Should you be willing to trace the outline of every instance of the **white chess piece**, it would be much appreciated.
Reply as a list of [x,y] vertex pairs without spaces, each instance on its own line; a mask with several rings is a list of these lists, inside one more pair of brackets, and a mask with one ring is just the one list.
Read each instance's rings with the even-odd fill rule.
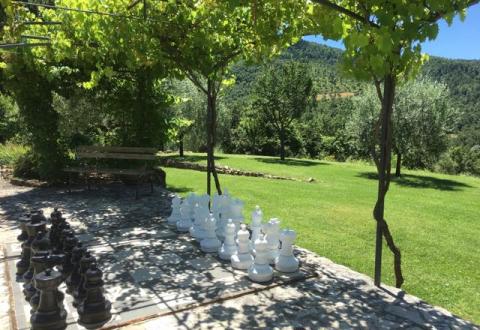
[[280,221],[276,218],[272,218],[268,223],[264,224],[263,229],[264,234],[265,232],[265,237],[268,243],[268,252],[267,256],[269,264],[274,264],[275,260],[279,253],[279,249]]
[[231,256],[231,263],[233,268],[238,269],[245,270],[249,268],[252,264],[254,259],[250,252],[250,243],[249,236],[250,234],[246,228],[246,224],[242,224],[240,229],[237,234],[237,241],[238,249],[237,253]]
[[256,254],[253,264],[249,267],[248,272],[249,279],[255,282],[266,282],[270,281],[273,277],[273,270],[269,263],[267,253],[268,255],[268,249],[267,242],[262,234],[255,242],[255,246]]
[[257,205],[252,213],[252,221],[250,226],[251,228],[252,234],[250,246],[252,253],[254,253],[254,243],[258,238],[261,233],[262,229],[263,212],[262,211],[258,205]]
[[235,225],[230,218],[227,223],[226,229],[225,232],[225,239],[223,243],[219,249],[219,257],[224,260],[231,260],[231,256],[237,253],[237,247],[235,241]]
[[184,201],[180,207],[181,218],[176,224],[177,231],[184,233],[184,232],[188,232],[192,224],[192,221],[190,215],[190,206]]
[[176,227],[177,222],[181,219],[180,207],[182,202],[178,195],[174,195],[173,199],[172,200],[172,210],[171,214],[167,219],[167,224],[172,227]]
[[218,209],[219,216],[217,219],[217,227],[216,232],[219,239],[223,241],[225,238],[225,229],[227,222],[231,217],[230,207],[231,201],[230,197],[227,195],[221,195],[220,198],[221,196],[219,203],[219,211]]
[[244,202],[239,199],[234,199],[231,204],[230,207],[230,212],[231,212],[230,216],[234,223],[236,227],[236,231],[237,233],[240,228],[240,224],[244,222],[243,212]]
[[214,214],[210,213],[208,218],[205,221],[206,237],[200,242],[201,250],[204,252],[208,253],[212,253],[217,252],[221,244],[221,242],[219,241],[215,232],[216,224],[216,220],[213,215]]
[[280,237],[281,242],[282,242],[280,251],[279,255],[275,260],[275,269],[281,272],[287,273],[296,272],[299,267],[299,262],[297,258],[293,254],[293,244],[296,238],[296,232],[292,230],[286,229],[281,232]]
[[194,210],[194,220],[193,224],[190,228],[190,233],[192,237],[198,240],[204,239],[205,235],[204,227],[203,223],[205,219],[208,215],[209,213],[207,208],[206,210],[197,203],[197,204]]

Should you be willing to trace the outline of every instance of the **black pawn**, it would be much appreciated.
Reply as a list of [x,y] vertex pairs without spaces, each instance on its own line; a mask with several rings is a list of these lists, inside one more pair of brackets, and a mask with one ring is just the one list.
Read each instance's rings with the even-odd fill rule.
[[62,213],[57,209],[59,208],[54,208],[54,211],[50,214],[50,218],[52,225],[55,219],[56,220],[63,218],[62,217]]
[[30,219],[25,225],[28,236],[28,238],[22,245],[21,259],[16,265],[17,270],[16,272],[17,276],[21,276],[25,274],[28,270],[30,265],[31,251],[31,246],[36,236],[36,233],[40,231],[46,231],[46,220],[41,212],[39,212],[32,215]]
[[17,236],[17,240],[21,242],[23,242],[27,240],[28,239],[28,235],[26,227],[26,225],[30,220],[30,218],[31,214],[29,213],[26,214],[20,217],[19,222],[19,226],[21,230],[21,234]]
[[[35,238],[32,242],[30,247],[31,259],[39,253],[44,254],[48,254],[48,250],[50,249],[50,242],[46,235],[44,231],[38,231]],[[34,276],[35,272],[34,263],[30,259],[29,267],[28,271],[24,273],[23,277],[24,281],[24,292],[26,300],[29,301],[35,292],[36,291],[32,280]]]
[[97,267],[95,263],[92,263],[89,268],[85,273],[86,281],[84,286],[86,291],[86,296],[82,303],[79,304],[78,309],[79,319],[78,324],[88,329],[94,329],[99,328],[109,321],[111,318],[111,303],[105,299],[103,292],[104,291],[103,287],[104,283],[102,279],[102,272]]
[[35,276],[35,281],[40,292],[40,303],[36,311],[32,315],[30,321],[32,330],[62,330],[67,328],[66,318],[67,314],[64,308],[60,308],[57,298],[58,287],[62,281],[62,275],[58,272],[48,269]]
[[61,217],[52,217],[51,220],[52,224],[50,229],[49,236],[51,243],[54,247],[58,245],[58,241],[61,230],[62,230],[66,223],[66,221],[63,217],[59,216]]
[[81,279],[80,262],[86,251],[81,242],[80,241],[72,251],[72,255],[71,260],[73,266],[73,270],[66,280],[67,289],[67,293],[73,294],[75,290],[79,285]]
[[92,263],[95,263],[95,258],[87,251],[84,255],[80,261],[80,271],[81,277],[78,285],[75,290],[73,295],[74,297],[73,305],[74,307],[78,307],[85,298],[86,296],[85,284],[86,280],[86,273]]
[[65,280],[72,273],[74,265],[73,266],[72,259],[72,253],[74,248],[77,244],[79,240],[75,237],[73,233],[69,233],[66,237],[65,235],[63,251],[64,255],[65,253],[65,258],[61,268],[62,275],[63,275]]
[[[40,273],[46,270],[46,269],[50,269],[57,265],[61,264],[65,259],[63,255],[52,255],[46,254],[48,255],[36,256],[32,257],[32,263],[34,263],[35,270],[36,272],[34,278]],[[36,289],[37,289],[35,293],[30,300],[31,309],[31,313],[34,313],[38,308],[40,301],[40,292],[37,288],[35,281],[34,284]],[[63,308],[64,295],[61,291],[57,289],[56,292],[57,301],[60,308]]]

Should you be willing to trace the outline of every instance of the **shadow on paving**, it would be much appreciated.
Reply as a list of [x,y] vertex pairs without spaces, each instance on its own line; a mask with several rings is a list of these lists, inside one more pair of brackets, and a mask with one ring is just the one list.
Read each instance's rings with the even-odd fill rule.
[[[472,186],[458,181],[447,179],[442,179],[429,176],[424,176],[408,174],[403,174],[400,178],[396,177],[392,175],[391,182],[401,186],[416,188],[424,188],[440,190],[449,191],[456,191],[463,190],[463,188],[471,188]],[[357,175],[357,176],[362,178],[374,180],[378,180],[378,174],[373,172],[363,172]]]
[[371,282],[360,279],[345,276],[341,273],[321,267],[319,279],[313,279],[255,293],[232,300],[210,305],[194,310],[169,316],[170,320],[159,318],[156,325],[160,326],[165,324],[176,329],[208,329],[218,327],[226,329],[271,329],[275,328],[304,329],[334,328],[349,329],[389,329],[420,328],[479,329],[478,327],[453,315],[445,314],[420,300],[408,301],[404,300],[404,292],[395,293],[386,289],[380,290],[372,286]]
[[273,164],[291,166],[317,166],[330,165],[330,164],[323,162],[314,161],[310,160],[294,159],[290,159],[288,158],[284,160],[282,160],[278,158],[271,158],[255,157],[254,159],[257,161],[269,164]]

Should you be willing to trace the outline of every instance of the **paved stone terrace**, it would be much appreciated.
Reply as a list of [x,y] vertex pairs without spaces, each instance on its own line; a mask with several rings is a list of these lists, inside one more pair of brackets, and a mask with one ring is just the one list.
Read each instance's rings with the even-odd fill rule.
[[[114,319],[107,326],[134,329],[188,329],[317,328],[349,328],[380,329],[403,328],[480,329],[479,327],[452,315],[446,310],[428,305],[419,299],[390,287],[379,289],[373,286],[370,278],[299,248],[297,254],[302,262],[302,271],[290,277],[277,274],[275,281],[265,286],[249,282],[244,273],[235,271],[215,258],[201,253],[196,245],[185,235],[180,236],[167,228],[164,220],[170,209],[169,192],[158,188],[154,194],[135,200],[133,189],[119,184],[104,185],[92,191],[77,190],[70,194],[60,189],[18,187],[0,181],[0,242],[3,246],[0,252],[0,322],[21,329],[28,328],[27,317],[29,308],[19,308],[24,298],[12,273],[19,249],[16,239],[18,232],[15,221],[19,214],[32,207],[49,209],[56,205],[66,211],[66,217],[98,258],[105,275],[107,295],[113,302]],[[75,311],[70,309],[70,329],[75,329]]]

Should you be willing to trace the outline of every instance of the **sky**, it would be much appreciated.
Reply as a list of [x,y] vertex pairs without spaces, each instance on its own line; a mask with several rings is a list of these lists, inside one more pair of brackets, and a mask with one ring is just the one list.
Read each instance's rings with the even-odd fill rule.
[[[480,4],[468,8],[466,19],[462,22],[457,16],[450,27],[443,19],[439,24],[439,33],[437,37],[434,41],[429,41],[422,44],[422,52],[435,56],[458,59],[480,59]],[[332,41],[330,40],[326,41],[320,36],[307,36],[303,38],[308,41],[312,41],[338,48],[344,48],[341,42]]]

